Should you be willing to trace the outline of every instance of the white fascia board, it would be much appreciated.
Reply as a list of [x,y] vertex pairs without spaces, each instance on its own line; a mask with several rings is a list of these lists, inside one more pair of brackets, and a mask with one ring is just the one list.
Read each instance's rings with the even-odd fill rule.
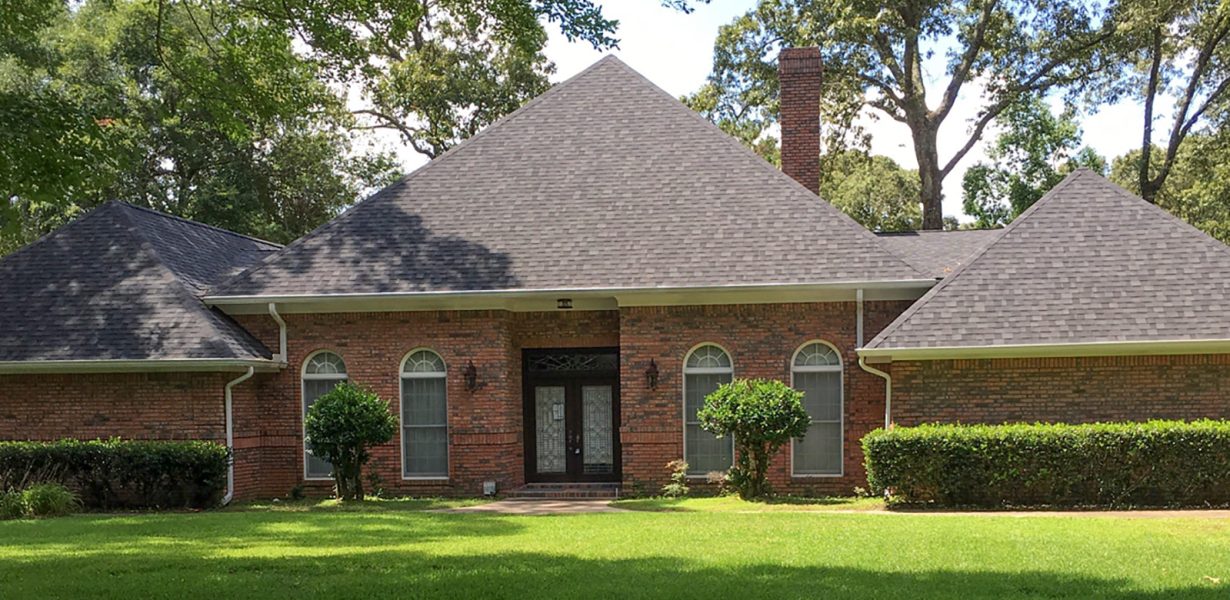
[[260,372],[278,370],[281,366],[276,361],[257,359],[146,359],[142,360],[42,360],[20,361],[0,361],[0,374],[80,373],[155,372],[241,372],[251,367]]
[[863,357],[905,361],[923,360],[1012,358],[1085,357],[1108,356],[1214,354],[1230,353],[1230,340],[1215,340],[1104,341],[1100,342],[1043,344],[997,345],[909,348],[876,347],[858,349],[857,354]]
[[573,310],[613,310],[623,306],[647,306],[834,301],[854,301],[858,289],[863,289],[865,300],[914,300],[938,282],[934,278],[884,281],[849,281],[803,284],[758,284],[693,287],[661,287],[639,288],[632,287],[413,292],[361,294],[254,295],[248,296],[205,296],[204,302],[233,314],[263,313],[269,303],[276,303],[282,313],[419,310],[467,310],[500,309],[519,311],[557,310],[556,301],[564,297],[572,300]]

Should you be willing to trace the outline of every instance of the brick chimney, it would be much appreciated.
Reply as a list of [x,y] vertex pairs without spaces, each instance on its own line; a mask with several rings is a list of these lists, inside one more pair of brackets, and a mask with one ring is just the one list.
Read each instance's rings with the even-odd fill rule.
[[822,70],[821,55],[818,47],[783,49],[779,56],[779,86],[782,171],[818,195],[820,174],[819,169],[820,137],[819,104]]

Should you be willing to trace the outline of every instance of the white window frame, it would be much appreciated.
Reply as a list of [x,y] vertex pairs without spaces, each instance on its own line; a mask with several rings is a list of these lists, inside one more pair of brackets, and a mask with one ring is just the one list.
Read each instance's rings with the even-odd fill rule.
[[[795,374],[801,372],[839,372],[839,423],[840,440],[839,449],[839,471],[835,473],[797,473],[795,466],[795,443],[792,439],[790,443],[791,473],[792,478],[835,478],[844,477],[845,433],[845,415],[844,408],[845,396],[844,373],[844,362],[841,351],[833,344],[822,339],[812,339],[800,345],[792,355],[790,360],[791,382],[791,388],[795,387]],[[815,344],[822,344],[832,349],[838,360],[838,365],[810,366],[797,366],[796,361],[800,352]],[[831,423],[834,421],[818,421],[811,419],[809,413],[809,425],[815,423]]]
[[[332,476],[316,476],[308,474],[309,454],[306,444],[306,413],[308,409],[306,405],[306,387],[305,382],[309,380],[329,380],[341,382],[349,381],[347,365],[343,355],[339,352],[327,348],[317,350],[308,355],[304,360],[301,367],[300,380],[301,433],[303,464],[303,478],[307,481],[333,481]],[[344,372],[340,374],[307,374],[307,367],[315,357],[326,353],[333,354],[341,360]]]
[[[443,358],[441,354],[428,347],[418,347],[409,351],[399,363],[398,372],[398,379],[399,385],[398,400],[399,439],[401,463],[401,475],[403,481],[449,481],[449,475],[413,476],[407,474],[405,431],[407,427],[405,423],[403,402],[404,398],[404,380],[409,379],[432,379],[439,378],[445,380],[445,415],[446,449],[446,467],[447,473],[451,473],[451,428],[449,424],[448,411],[449,404],[448,395],[448,363]],[[442,372],[418,373],[404,373],[405,365],[409,358],[419,352],[429,352],[439,359],[444,368]]]
[[[687,407],[687,376],[693,374],[699,375],[710,374],[725,374],[730,376],[730,380],[734,381],[735,365],[731,352],[721,345],[713,342],[702,342],[692,347],[684,356],[682,367],[682,381],[681,410],[683,441],[681,455],[686,462],[687,458],[687,432],[689,424],[697,424],[688,422]],[[717,348],[725,354],[731,366],[727,368],[716,367],[700,368],[689,368],[688,364],[692,355],[698,350],[711,346]],[[729,468],[734,466],[735,450],[733,436],[728,436],[731,449],[732,464]],[[685,476],[689,479],[703,480],[707,478],[707,474],[689,474]]]

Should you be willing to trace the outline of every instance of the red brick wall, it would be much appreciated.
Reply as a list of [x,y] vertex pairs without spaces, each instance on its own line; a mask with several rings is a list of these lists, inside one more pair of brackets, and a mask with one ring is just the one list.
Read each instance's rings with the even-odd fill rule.
[[1111,357],[894,362],[891,366],[894,390],[892,415],[896,423],[909,426],[927,422],[963,422],[967,423],[1136,421],[1158,419],[1230,418],[1230,355]]
[[[387,489],[400,494],[439,494],[478,495],[483,481],[494,480],[503,491],[524,484],[524,447],[520,357],[522,348],[617,346],[619,342],[617,311],[514,313],[502,311],[442,311],[424,312],[284,315],[288,325],[289,369],[265,380],[256,393],[260,400],[244,414],[245,425],[237,430],[236,444],[259,450],[261,467],[254,483],[256,496],[284,495],[303,480],[300,372],[306,357],[319,350],[332,350],[343,357],[351,380],[370,387],[389,402],[391,411],[398,413],[400,386],[399,369],[402,359],[414,348],[428,348],[440,354],[448,367],[449,447],[450,476],[447,481],[402,480],[400,430],[392,442],[373,451],[373,465]],[[277,330],[269,316],[243,316],[240,322],[272,348],[277,347]],[[472,361],[478,371],[478,390],[467,391],[462,371]],[[315,493],[326,493],[332,484],[312,481],[305,485]]]
[[[798,493],[846,492],[865,481],[859,439],[883,422],[883,380],[859,369],[855,353],[857,329],[856,304],[850,303],[780,304],[629,308],[621,309],[621,348],[623,473],[626,486],[655,494],[667,478],[666,463],[683,456],[682,391],[682,362],[690,349],[704,342],[716,343],[731,353],[735,377],[770,378],[790,382],[790,359],[799,347],[812,340],[825,340],[841,350],[844,369],[845,431],[844,477],[792,477],[788,447],[774,461],[770,475],[772,485],[779,491]],[[907,307],[909,302],[866,302],[864,339],[869,340]],[[657,389],[649,389],[644,372],[652,358],[661,372]]]
[[71,437],[89,439],[117,436],[135,439],[187,439],[224,440],[223,389],[226,382],[238,375],[223,373],[124,373],[110,374],[0,375],[0,440],[51,440]]

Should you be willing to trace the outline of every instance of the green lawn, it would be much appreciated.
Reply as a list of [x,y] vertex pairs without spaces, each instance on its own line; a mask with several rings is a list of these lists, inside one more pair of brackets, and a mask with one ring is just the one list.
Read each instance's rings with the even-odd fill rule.
[[525,517],[424,512],[441,504],[426,501],[385,502],[357,507],[274,505],[191,514],[89,515],[49,520],[0,522],[0,598],[166,598],[307,597],[606,598],[675,597],[720,598],[1005,598],[1230,598],[1230,522],[1209,518],[1140,519],[1078,517],[942,516],[785,511],[786,504],[764,513],[750,513],[726,500],[689,500],[628,513]]

